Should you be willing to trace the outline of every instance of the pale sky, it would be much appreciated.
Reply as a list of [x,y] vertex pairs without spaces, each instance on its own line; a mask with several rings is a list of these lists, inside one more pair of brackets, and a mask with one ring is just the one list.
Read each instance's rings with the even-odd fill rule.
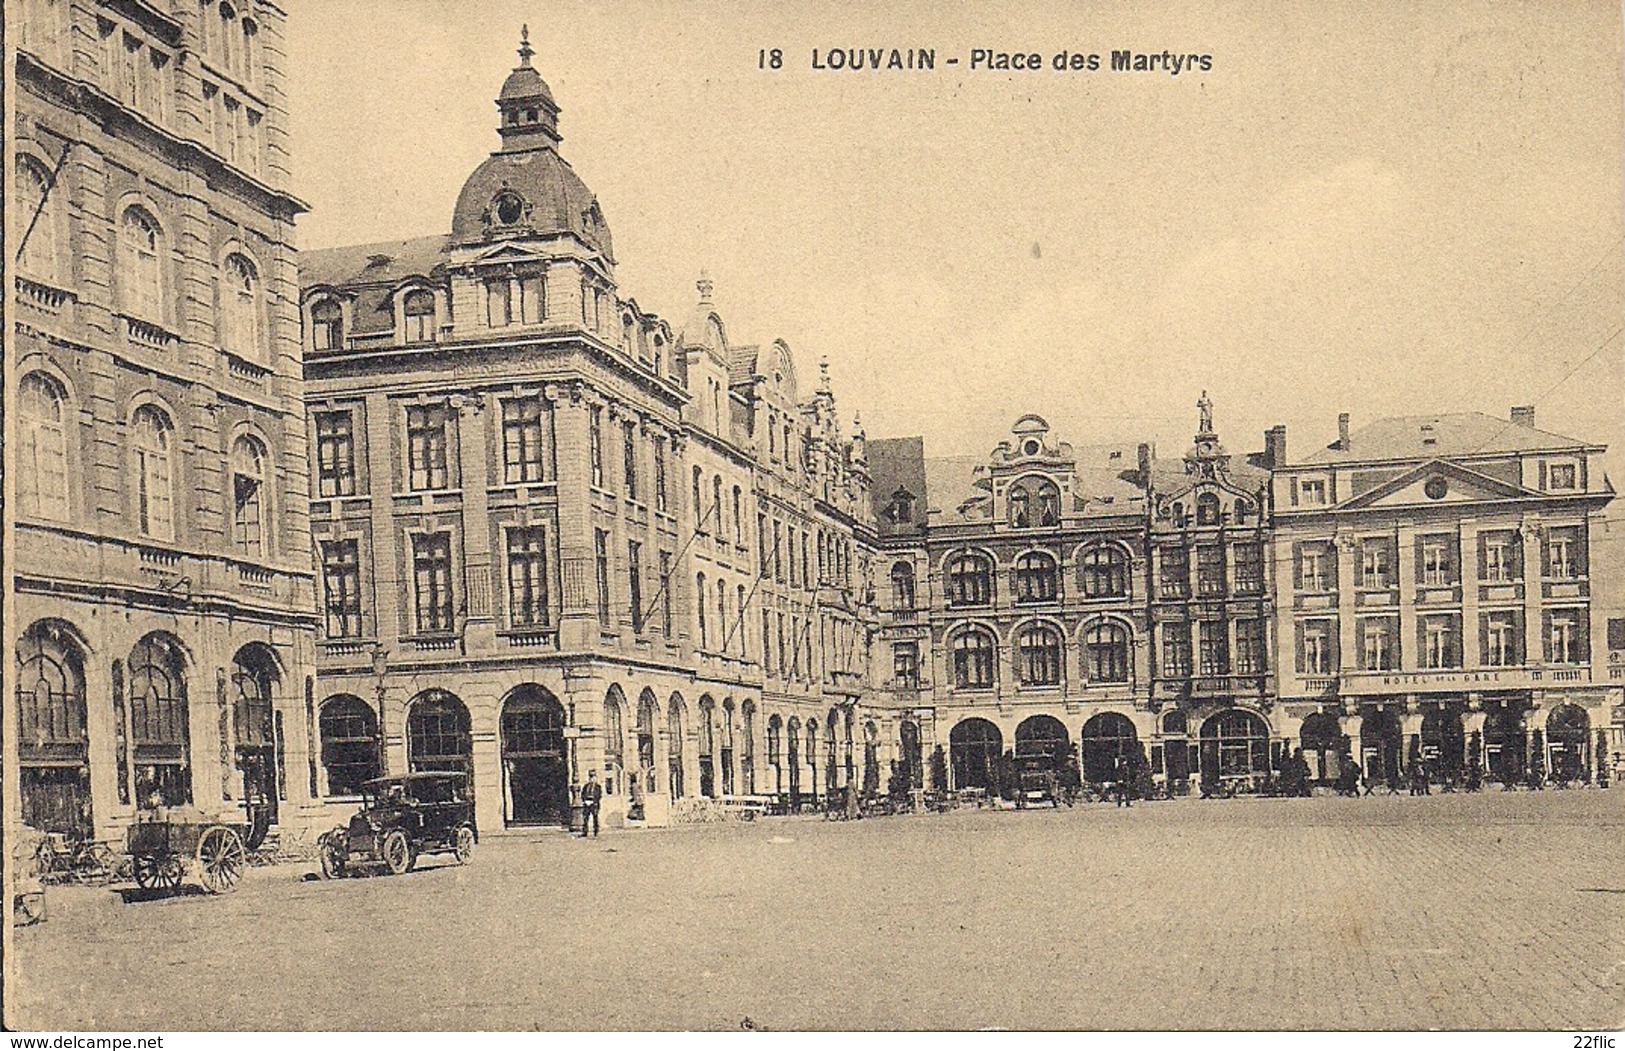
[[[462,180],[497,144],[494,99],[527,22],[539,69],[562,108],[563,155],[596,193],[613,232],[621,290],[678,325],[691,309],[698,270],[708,268],[732,340],[789,342],[806,383],[827,354],[844,417],[859,409],[870,437],[924,434],[929,454],[986,453],[1024,411],[1044,414],[1062,441],[1151,440],[1171,456],[1190,443],[1199,391],[1209,389],[1222,435],[1235,453],[1260,447],[1266,427],[1285,422],[1294,459],[1335,439],[1339,410],[1359,425],[1381,415],[1474,410],[1505,416],[1509,405],[1535,402],[1540,427],[1610,445],[1609,476],[1625,484],[1621,23],[1618,3],[1164,4],[1103,3],[899,4],[884,14],[858,3],[676,3],[515,0],[289,0],[296,188],[313,210],[299,222],[302,248],[444,233]],[[1060,49],[1108,54],[1114,49],[1211,54],[1210,72],[1052,72],[1048,61]],[[936,48],[935,73],[813,71],[813,48]],[[971,48],[1040,53],[1044,72],[994,73],[968,69]],[[782,48],[782,71],[757,70],[758,49]],[[1625,501],[1613,508],[1613,548],[1625,547]]]

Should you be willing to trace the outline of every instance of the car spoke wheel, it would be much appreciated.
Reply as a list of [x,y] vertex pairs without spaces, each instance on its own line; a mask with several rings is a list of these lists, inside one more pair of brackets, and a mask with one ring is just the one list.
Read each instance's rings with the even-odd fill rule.
[[207,830],[198,842],[197,857],[201,881],[206,891],[216,894],[235,889],[246,868],[246,851],[240,836],[231,828],[215,827]]
[[409,871],[415,859],[406,835],[398,828],[387,834],[382,849],[382,859],[390,874],[399,875]]
[[181,885],[184,874],[183,864],[179,855],[169,855],[157,861],[157,885],[172,890],[177,888]]
[[473,830],[466,825],[457,829],[455,840],[455,859],[460,864],[465,864],[469,859],[475,844],[475,838]]
[[150,888],[158,883],[158,859],[143,855],[134,859],[134,878],[138,886],[143,889]]

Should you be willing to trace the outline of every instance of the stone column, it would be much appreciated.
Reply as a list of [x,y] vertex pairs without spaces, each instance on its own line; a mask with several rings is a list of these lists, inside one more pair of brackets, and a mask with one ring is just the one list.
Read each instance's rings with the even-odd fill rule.
[[1414,671],[1421,667],[1416,604],[1418,572],[1416,545],[1417,531],[1414,526],[1406,525],[1397,529],[1395,561],[1399,600],[1398,643],[1400,655],[1399,669]]

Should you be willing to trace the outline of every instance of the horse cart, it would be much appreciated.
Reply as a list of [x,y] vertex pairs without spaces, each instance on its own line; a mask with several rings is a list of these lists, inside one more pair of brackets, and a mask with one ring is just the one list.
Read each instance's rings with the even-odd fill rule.
[[194,862],[198,879],[205,890],[213,895],[235,889],[248,865],[248,852],[258,848],[265,839],[269,824],[267,812],[251,807],[247,821],[208,818],[196,813],[170,813],[140,821],[128,827],[127,843],[136,882],[142,888],[175,889],[183,882],[188,862]]

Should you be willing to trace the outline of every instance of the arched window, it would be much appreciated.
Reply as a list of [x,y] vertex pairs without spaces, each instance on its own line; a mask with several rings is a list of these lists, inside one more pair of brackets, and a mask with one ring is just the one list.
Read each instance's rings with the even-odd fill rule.
[[643,780],[643,789],[647,792],[656,791],[655,761],[655,738],[658,719],[658,704],[652,692],[646,688],[640,696],[637,713],[636,727],[638,775]]
[[1061,682],[1062,652],[1059,632],[1047,625],[1033,624],[1022,629],[1017,636],[1017,667],[1020,684],[1030,686],[1044,686],[1057,685]]
[[1129,681],[1129,636],[1127,630],[1120,624],[1110,621],[1100,621],[1091,626],[1085,633],[1085,650],[1087,674],[1091,682],[1108,683],[1121,683]]
[[1221,777],[1266,774],[1270,771],[1268,727],[1256,714],[1240,709],[1232,709],[1212,716],[1203,723],[1200,734],[1201,772],[1204,780],[1215,780]]
[[670,798],[675,799],[683,797],[685,793],[683,756],[684,748],[684,734],[682,701],[674,692],[668,706],[667,748],[668,760],[668,789]]
[[753,701],[747,700],[740,707],[740,774],[743,794],[755,794],[755,729],[756,709]]
[[327,779],[327,796],[358,796],[365,782],[381,775],[377,718],[372,708],[358,697],[338,694],[324,702],[320,710],[319,721],[321,760]]
[[344,343],[343,321],[341,304],[331,298],[318,301],[311,310],[313,349],[318,351],[342,350]]
[[1047,554],[1034,552],[1020,556],[1015,563],[1015,602],[1053,602],[1057,596],[1057,575],[1055,560]]
[[964,631],[954,637],[950,646],[951,668],[955,689],[991,689],[994,682],[994,641],[984,630],[972,628]]
[[256,267],[244,256],[234,253],[226,257],[221,274],[220,305],[221,315],[220,342],[223,349],[239,357],[254,360],[261,358],[259,323],[259,278]]
[[1060,521],[1060,497],[1058,488],[1054,484],[1046,482],[1039,487],[1038,494],[1037,520],[1039,525],[1048,527],[1058,525]]
[[913,611],[916,607],[915,571],[911,562],[896,562],[891,569],[892,603],[896,611]]
[[702,651],[708,649],[707,626],[705,608],[708,595],[706,588],[706,579],[704,573],[697,573],[696,578],[696,593],[695,606],[698,624],[699,647]]
[[1128,590],[1128,571],[1127,560],[1120,549],[1110,545],[1103,545],[1090,548],[1083,552],[1079,565],[1079,578],[1085,597],[1089,599],[1127,596]]
[[58,255],[55,192],[51,176],[43,165],[26,155],[19,155],[16,162],[18,238],[26,237],[17,259],[20,270],[49,284],[57,282]]
[[33,625],[18,643],[16,693],[18,716],[19,784],[24,824],[38,831],[92,833],[86,699],[83,654],[66,631],[48,621]]
[[416,698],[410,706],[407,721],[408,765],[412,772],[435,771],[460,771],[472,774],[472,748],[470,716],[466,707],[455,695],[443,690],[431,689]]
[[163,235],[157,220],[143,208],[133,205],[125,209],[122,217],[119,242],[121,306],[125,312],[146,321],[161,324],[165,321],[162,255]]
[[187,688],[184,662],[177,643],[169,636],[154,634],[144,637],[132,651],[128,661],[128,683],[131,745],[135,769],[136,803],[140,809],[186,805],[193,799],[190,772]]
[[24,377],[19,386],[18,409],[19,421],[17,454],[13,462],[17,477],[17,500],[22,514],[64,522],[68,517],[66,446],[66,392],[54,378],[43,372],[33,372]]
[[992,603],[992,563],[984,556],[972,553],[964,553],[952,557],[948,563],[948,604],[955,607],[985,605]]
[[603,753],[605,790],[613,795],[616,791],[624,764],[624,731],[623,698],[619,687],[612,687],[606,697],[603,707]]
[[1023,484],[1017,483],[1010,488],[1007,499],[1009,524],[1015,528],[1026,528],[1032,525],[1029,493]]
[[1114,782],[1133,772],[1131,766],[1139,756],[1139,746],[1134,725],[1126,716],[1116,712],[1103,712],[1092,717],[1083,725],[1080,735],[1082,758],[1082,774],[1085,781],[1092,783]]
[[1211,493],[1201,493],[1196,500],[1196,507],[1197,525],[1202,526],[1219,525],[1221,517],[1221,505],[1218,497]]
[[696,533],[704,535],[706,531],[706,511],[702,503],[702,468],[696,465],[693,470],[692,502]]
[[435,307],[435,300],[432,292],[419,289],[406,294],[403,306],[403,311],[405,322],[405,341],[409,343],[430,342],[436,340]]
[[265,509],[264,500],[267,464],[265,447],[258,439],[244,434],[233,445],[231,456],[233,505],[233,545],[242,557],[258,559],[264,554]]
[[173,509],[174,491],[171,455],[173,428],[167,416],[154,406],[144,406],[135,413],[132,422],[132,479],[138,531],[151,539],[170,541],[175,538]]
[[997,787],[996,769],[1002,755],[1002,735],[995,724],[980,718],[967,718],[954,725],[950,733],[949,748],[954,788],[977,788],[992,789]]

